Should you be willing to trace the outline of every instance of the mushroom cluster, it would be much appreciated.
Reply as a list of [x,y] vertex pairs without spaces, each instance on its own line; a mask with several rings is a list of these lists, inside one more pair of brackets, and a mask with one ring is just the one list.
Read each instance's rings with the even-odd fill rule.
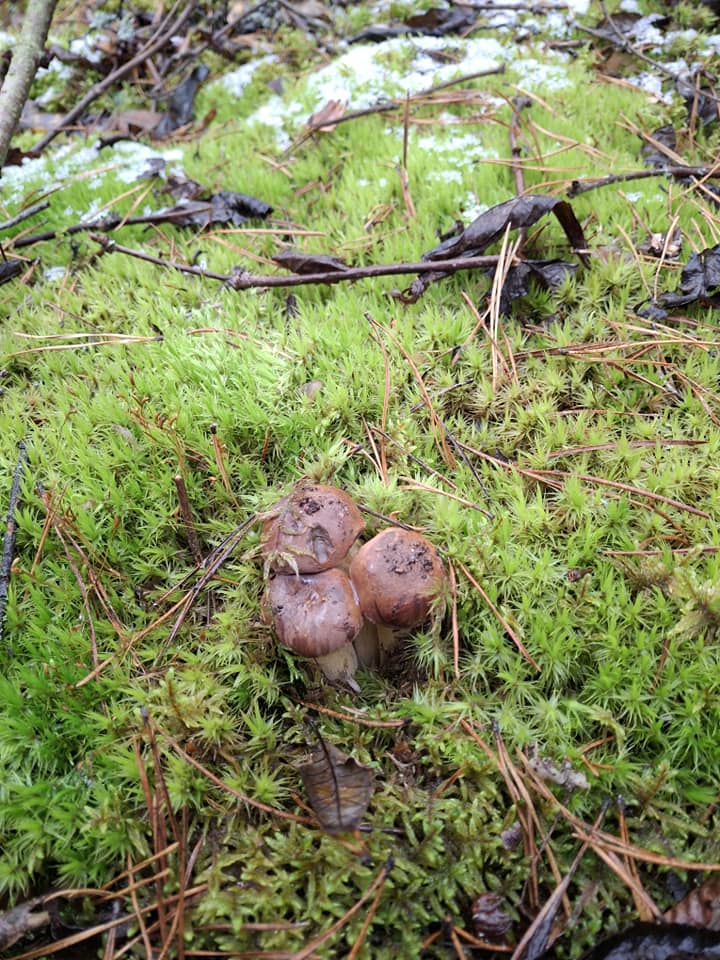
[[268,620],[272,622],[278,641],[299,655],[314,659],[327,678],[342,681],[357,690],[354,674],[358,666],[371,667],[384,663],[401,638],[428,620],[445,586],[445,571],[435,547],[424,536],[399,528],[388,528],[361,546],[356,542],[364,526],[359,509],[348,495],[335,487],[304,482],[269,510],[260,535],[267,584],[262,606]]

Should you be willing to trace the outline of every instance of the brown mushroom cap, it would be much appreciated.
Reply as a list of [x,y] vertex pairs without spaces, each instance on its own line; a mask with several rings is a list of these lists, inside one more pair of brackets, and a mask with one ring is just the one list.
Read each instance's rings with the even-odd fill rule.
[[316,574],[302,575],[277,575],[269,582],[266,593],[266,601],[270,609],[278,641],[302,656],[317,658],[333,652],[351,643],[362,627],[363,619],[355,592],[347,575],[340,570],[334,569]]
[[419,534],[397,528],[388,528],[363,545],[351,561],[350,576],[358,596],[362,613],[373,623],[396,627],[413,627],[422,624],[429,616],[433,602],[441,593],[445,582],[445,572],[438,553],[431,542]]
[[340,489],[325,485],[305,483],[300,485],[288,496],[279,501],[272,509],[273,515],[263,523],[261,538],[262,550],[271,570],[280,573],[317,573],[332,568],[341,562],[364,527],[361,513],[352,499]]

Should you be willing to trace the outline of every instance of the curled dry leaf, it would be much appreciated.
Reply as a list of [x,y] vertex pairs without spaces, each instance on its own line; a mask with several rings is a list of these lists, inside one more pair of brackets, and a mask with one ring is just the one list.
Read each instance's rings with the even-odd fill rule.
[[472,917],[476,935],[483,938],[496,939],[503,938],[512,925],[512,919],[502,908],[506,900],[500,894],[486,893],[478,896],[473,903],[473,912]]
[[716,931],[720,931],[720,875],[714,874],[699,887],[690,891],[687,895],[664,914],[664,919],[670,923],[681,923]]
[[329,100],[317,111],[312,114],[308,119],[306,126],[314,130],[318,130],[324,132],[330,132],[335,129],[335,122],[343,116],[345,112],[345,105],[342,101],[336,100]]
[[291,249],[284,249],[273,255],[272,260],[281,267],[298,275],[329,272],[346,272],[351,268],[342,260],[333,256],[321,254],[303,254]]
[[371,796],[373,775],[370,768],[361,764],[332,745],[323,742],[312,754],[309,762],[302,765],[299,769],[312,808],[322,828],[329,833],[337,833],[357,829],[366,810]]

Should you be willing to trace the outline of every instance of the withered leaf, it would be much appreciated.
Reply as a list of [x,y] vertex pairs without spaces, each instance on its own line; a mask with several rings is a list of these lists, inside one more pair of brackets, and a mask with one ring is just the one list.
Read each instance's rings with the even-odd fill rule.
[[716,246],[691,255],[681,274],[679,292],[665,292],[653,303],[646,307],[637,308],[638,315],[661,319],[667,316],[665,308],[673,308],[697,302],[713,306],[720,306],[720,243]]
[[319,130],[325,132],[329,132],[335,129],[335,122],[343,116],[345,112],[345,103],[338,100],[329,100],[317,111],[312,114],[308,119],[306,126],[315,130]]
[[299,770],[313,810],[322,828],[330,834],[357,829],[368,805],[372,791],[373,774],[370,768],[361,764],[332,745],[324,742],[311,754],[311,760],[301,766]]
[[509,268],[500,296],[500,312],[504,315],[510,314],[511,303],[529,293],[531,281],[535,281],[541,287],[551,289],[557,287],[577,270],[577,264],[560,260],[525,260]]
[[646,255],[656,257],[664,257],[668,259],[678,259],[682,248],[683,238],[682,231],[678,226],[671,235],[661,232],[652,233],[647,236],[643,242],[638,245],[638,250]]
[[431,36],[442,36],[452,33],[456,33],[466,30],[474,25],[477,14],[471,7],[454,7],[448,8],[432,8],[419,14],[408,17],[404,22],[413,34],[419,34]]
[[272,256],[274,262],[293,273],[298,274],[307,274],[331,272],[344,272],[351,269],[342,259],[328,255],[316,254],[302,254],[297,251],[288,248],[280,251]]
[[620,933],[600,943],[583,956],[583,960],[637,960],[642,957],[648,960],[671,960],[679,958],[686,960],[712,960],[720,957],[720,933],[702,930],[685,924],[657,924],[649,922],[642,922],[633,925]]
[[8,260],[0,260],[0,285],[10,281],[15,277],[22,273],[26,265],[25,262],[17,259],[10,259]]
[[200,86],[207,78],[210,72],[208,66],[199,63],[182,82],[178,84],[168,97],[166,111],[153,131],[152,136],[157,139],[165,137],[175,130],[191,122],[194,117],[194,102],[197,91]]
[[720,875],[714,874],[696,889],[691,890],[687,895],[664,914],[665,920],[670,923],[682,923],[714,931],[720,931]]
[[272,206],[257,198],[232,191],[220,191],[205,200],[193,200],[178,205],[153,216],[153,222],[158,222],[159,217],[178,226],[187,226],[206,227],[211,224],[231,224],[237,227],[251,218],[265,219],[272,211]]
[[469,224],[458,237],[450,238],[423,254],[422,260],[447,259],[464,256],[479,256],[493,243],[501,239],[508,226],[513,229],[531,226],[547,213],[553,212],[560,223],[571,245],[577,249],[585,249],[586,243],[582,228],[569,202],[550,196],[528,194],[512,198],[485,211]]

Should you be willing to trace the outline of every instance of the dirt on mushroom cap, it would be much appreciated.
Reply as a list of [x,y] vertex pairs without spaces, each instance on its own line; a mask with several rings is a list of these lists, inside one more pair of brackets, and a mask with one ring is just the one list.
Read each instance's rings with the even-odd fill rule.
[[350,565],[350,575],[359,598],[363,614],[374,623],[400,627],[417,626],[429,617],[432,602],[441,592],[445,577],[443,565],[432,543],[420,535],[405,530],[388,528],[360,548]]
[[268,560],[270,569],[280,573],[317,573],[334,567],[342,561],[363,528],[362,516],[357,506],[347,494],[335,487],[317,484],[301,484],[288,496],[279,501],[273,509],[273,515],[263,524],[262,537],[263,552]]

